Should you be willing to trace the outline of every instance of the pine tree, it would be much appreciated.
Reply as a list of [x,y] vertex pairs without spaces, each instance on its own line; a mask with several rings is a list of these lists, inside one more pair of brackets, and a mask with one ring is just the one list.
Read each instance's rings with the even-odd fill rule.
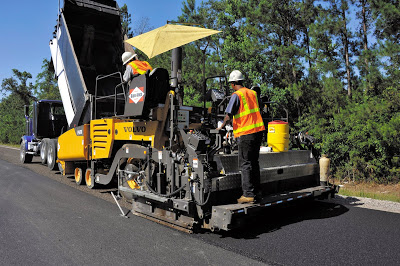
[[29,105],[31,100],[36,98],[33,94],[33,86],[31,82],[27,85],[28,79],[32,79],[32,75],[26,71],[22,72],[16,69],[12,69],[13,73],[13,77],[14,76],[20,81],[18,82],[14,77],[3,79],[2,83],[1,90],[5,96],[8,92],[9,93],[13,94],[14,96],[17,95],[22,102],[26,105]]
[[53,62],[46,59],[44,59],[42,65],[42,72],[41,72],[37,75],[35,84],[34,85],[34,91],[37,96],[38,99],[60,100],[61,98],[58,87],[57,82],[54,75],[54,68],[52,63]]
[[5,96],[0,103],[0,142],[11,143],[17,144],[24,132],[25,128],[24,109],[24,105],[30,105],[32,99],[36,99],[33,95],[33,87],[32,83],[28,83],[28,79],[32,79],[32,75],[26,71],[22,72],[16,69],[13,69],[13,77],[9,78],[3,79],[1,89],[4,96]]
[[124,4],[120,9],[121,22],[122,28],[122,36],[126,35],[128,38],[132,38],[133,37],[133,33],[131,28],[130,26],[132,22],[131,15],[128,11],[128,8],[126,4]]

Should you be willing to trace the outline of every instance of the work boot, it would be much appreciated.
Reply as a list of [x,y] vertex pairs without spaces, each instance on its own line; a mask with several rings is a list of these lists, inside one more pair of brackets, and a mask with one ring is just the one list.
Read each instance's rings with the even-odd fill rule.
[[246,197],[242,195],[238,200],[237,200],[239,204],[248,203],[254,203],[255,200],[254,197]]

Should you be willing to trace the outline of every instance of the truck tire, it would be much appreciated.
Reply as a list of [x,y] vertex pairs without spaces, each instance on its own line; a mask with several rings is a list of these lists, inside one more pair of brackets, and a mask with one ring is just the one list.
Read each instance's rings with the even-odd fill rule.
[[94,177],[91,176],[92,170],[93,169],[87,168],[85,172],[85,178],[86,186],[91,189],[94,189],[95,187],[95,182]]
[[49,140],[47,143],[47,164],[49,169],[51,170],[55,170],[57,167],[58,166],[56,162],[57,158],[57,140],[53,139],[49,139]]
[[23,141],[21,142],[20,151],[20,159],[21,163],[28,163],[32,161],[33,155],[31,154],[27,154],[25,145],[25,141]]
[[84,177],[82,168],[75,168],[74,177],[75,177],[75,181],[77,185],[83,185],[85,182],[85,177]]
[[41,163],[44,165],[47,163],[47,152],[49,139],[43,139],[41,143],[40,154]]

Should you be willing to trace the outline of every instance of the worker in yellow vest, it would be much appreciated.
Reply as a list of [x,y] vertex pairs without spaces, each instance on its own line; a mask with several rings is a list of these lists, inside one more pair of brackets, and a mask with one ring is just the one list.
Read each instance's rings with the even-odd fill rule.
[[231,72],[228,81],[235,92],[233,93],[225,111],[226,115],[222,124],[217,129],[221,130],[225,126],[228,121],[233,120],[233,132],[235,138],[239,137],[238,143],[243,195],[238,199],[238,203],[251,203],[256,201],[256,195],[260,193],[260,177],[259,154],[263,133],[265,129],[262,117],[261,117],[256,91],[243,87],[244,76],[240,71],[235,70]]
[[126,69],[123,76],[123,81],[127,82],[131,81],[136,75],[140,75],[146,73],[147,69],[148,70],[152,71],[153,69],[150,64],[146,61],[142,61],[138,60],[137,54],[134,54],[130,52],[124,52],[122,55],[122,59],[123,65],[126,65]]

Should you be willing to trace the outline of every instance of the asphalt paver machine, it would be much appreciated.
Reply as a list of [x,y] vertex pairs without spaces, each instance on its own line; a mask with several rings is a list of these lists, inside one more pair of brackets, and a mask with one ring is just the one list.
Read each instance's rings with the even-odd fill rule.
[[132,203],[132,213],[187,232],[202,228],[213,230],[229,230],[239,226],[246,218],[265,211],[268,207],[306,198],[334,196],[335,187],[325,182],[321,183],[317,159],[311,150],[289,150],[279,151],[269,148],[260,151],[262,199],[256,203],[235,204],[241,193],[241,176],[237,152],[231,129],[216,130],[219,117],[223,116],[223,112],[229,97],[227,91],[211,88],[206,91],[211,108],[187,106],[182,104],[183,91],[180,76],[182,69],[182,48],[178,47],[172,51],[171,74],[167,69],[157,68],[133,79],[128,86],[122,80],[122,63],[120,57],[124,50],[119,10],[115,1],[66,0],[59,16],[58,30],[50,44],[52,55],[69,129],[58,138],[56,159],[63,175],[74,175],[77,184],[86,184],[90,188],[115,182],[120,193]]

